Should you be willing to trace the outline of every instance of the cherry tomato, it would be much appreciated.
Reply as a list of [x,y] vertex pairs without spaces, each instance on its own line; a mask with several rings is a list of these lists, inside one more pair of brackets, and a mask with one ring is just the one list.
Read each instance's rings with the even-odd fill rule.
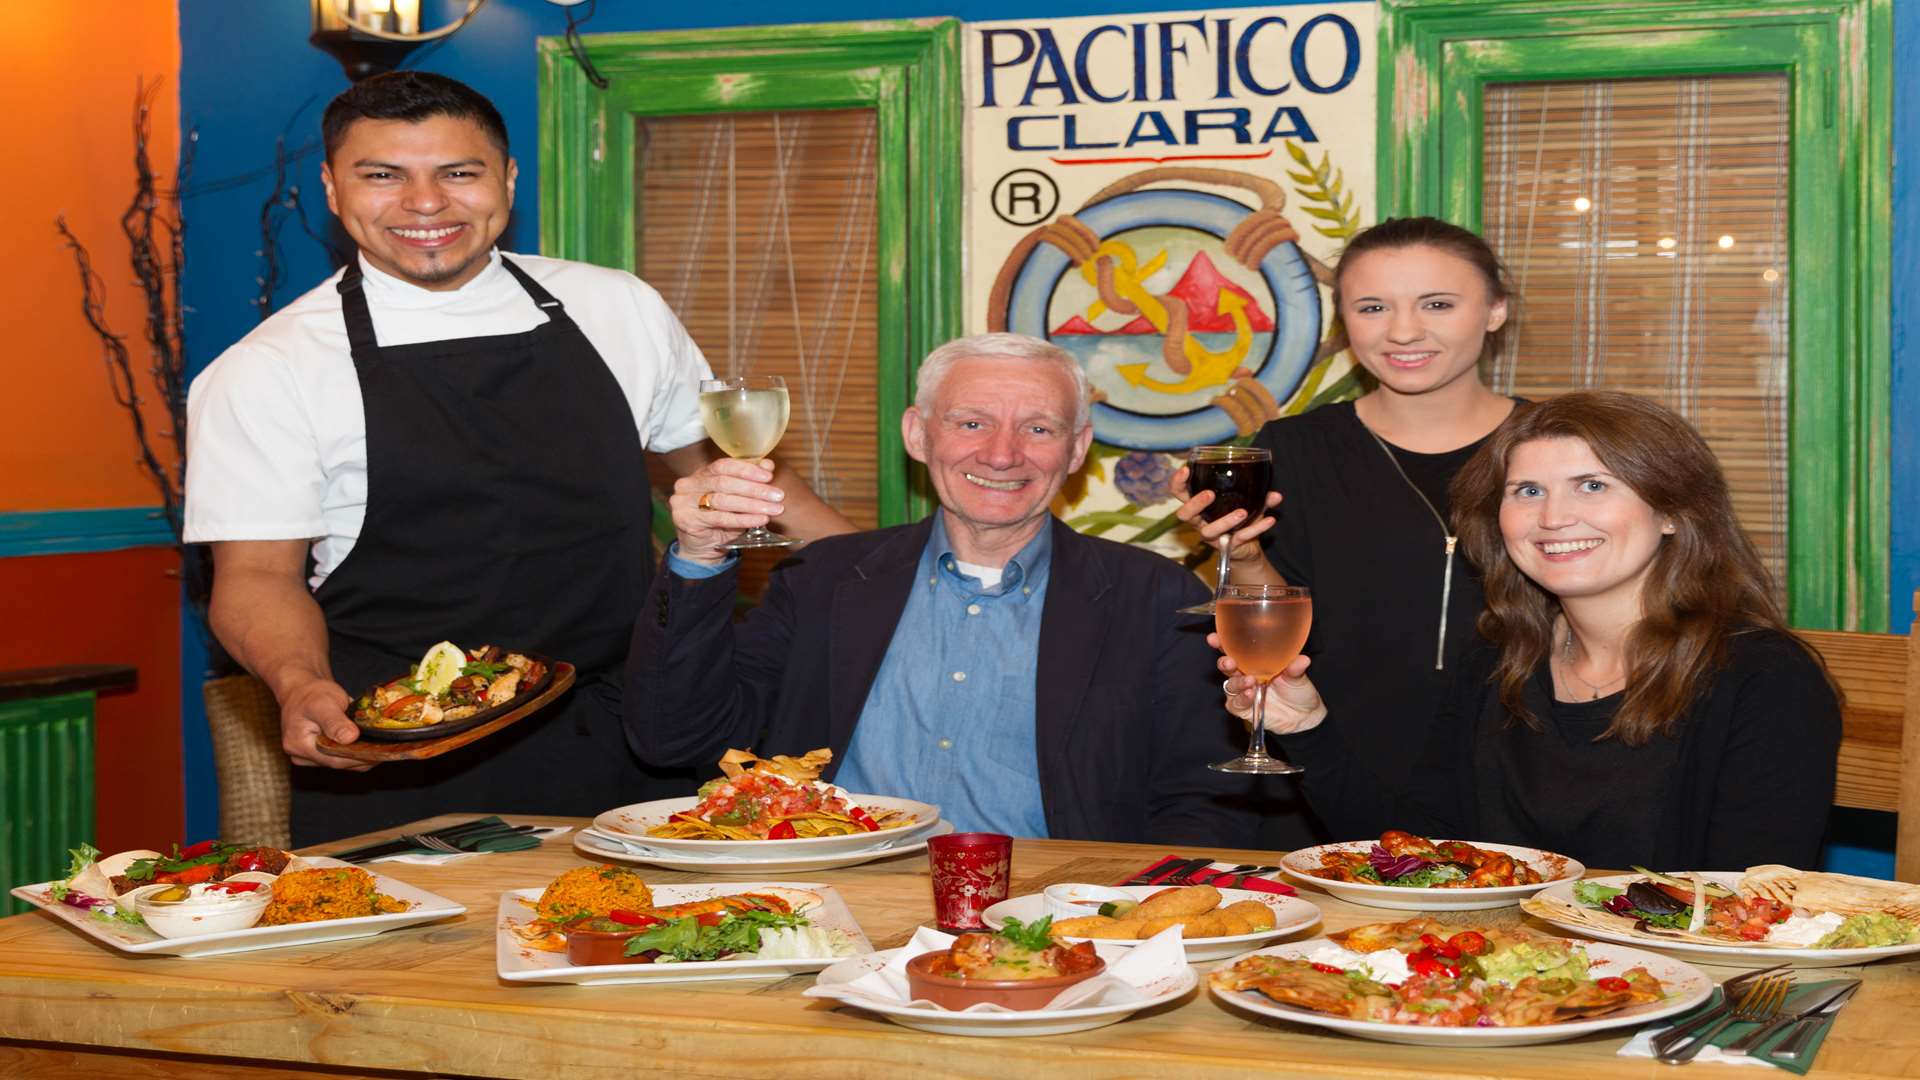
[[1419,943],[1429,949],[1437,948],[1443,944],[1443,939],[1432,933],[1424,933],[1419,936]]
[[249,850],[234,857],[231,861],[238,871],[260,871],[263,865],[263,860],[257,850]]
[[790,821],[782,820],[770,828],[767,835],[769,839],[779,840],[784,839],[797,839],[797,832],[795,826]]
[[1408,962],[1409,968],[1417,974],[1424,975],[1443,975],[1449,977],[1457,977],[1461,971],[1458,966],[1446,962],[1429,949],[1423,949],[1409,955]]
[[1475,931],[1464,931],[1454,935],[1448,939],[1448,944],[1463,954],[1471,956],[1483,955],[1490,950],[1491,946],[1483,934]]
[[1338,967],[1332,965],[1321,963],[1312,963],[1311,966],[1313,970],[1329,974],[1344,975],[1345,971]]
[[1595,984],[1599,989],[1610,992],[1624,992],[1630,989],[1630,983],[1626,979],[1618,977],[1605,977],[1597,980]]

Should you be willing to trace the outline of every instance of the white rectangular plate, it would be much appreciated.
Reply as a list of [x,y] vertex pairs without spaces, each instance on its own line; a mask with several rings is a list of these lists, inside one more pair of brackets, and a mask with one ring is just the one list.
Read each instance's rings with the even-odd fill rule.
[[[530,923],[543,888],[511,890],[501,895],[496,933],[498,976],[508,982],[556,982],[583,985],[603,985],[776,978],[817,971],[844,958],[777,960],[744,959],[698,962],[571,966],[565,953],[542,952],[528,947],[512,930]],[[855,943],[856,955],[873,953],[872,945],[833,886],[817,883],[755,881],[699,884],[665,884],[652,887],[655,903],[663,905],[687,903],[775,886],[819,892],[823,903],[807,915],[814,925],[846,931]]]
[[[129,953],[166,956],[198,957],[370,936],[392,929],[424,923],[465,913],[464,905],[368,869],[373,873],[379,892],[411,904],[404,912],[276,926],[257,926],[241,930],[174,938],[164,938],[145,927],[94,917],[91,912],[54,901],[50,894],[51,882],[11,889],[11,894],[42,909],[87,936],[109,946]],[[309,857],[313,867],[342,867],[352,865],[325,857]]]

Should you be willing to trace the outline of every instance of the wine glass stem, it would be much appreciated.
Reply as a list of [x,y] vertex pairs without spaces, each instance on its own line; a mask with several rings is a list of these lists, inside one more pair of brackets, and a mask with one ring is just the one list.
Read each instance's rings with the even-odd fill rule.
[[1230,556],[1232,545],[1231,534],[1222,538],[1217,565],[1216,590],[1216,602],[1224,595],[1230,583]]
[[1249,759],[1262,760],[1268,757],[1265,745],[1265,736],[1264,715],[1267,692],[1271,679],[1261,681],[1257,684],[1254,711],[1254,720],[1246,756]]

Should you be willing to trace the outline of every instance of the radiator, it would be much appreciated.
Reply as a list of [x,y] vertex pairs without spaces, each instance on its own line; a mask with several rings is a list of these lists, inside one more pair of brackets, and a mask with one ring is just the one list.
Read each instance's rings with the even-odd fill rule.
[[[46,881],[62,875],[68,865],[68,850],[94,839],[94,694],[90,692],[0,703],[0,852],[0,889]],[[15,914],[31,908],[10,896],[0,895],[0,914]]]

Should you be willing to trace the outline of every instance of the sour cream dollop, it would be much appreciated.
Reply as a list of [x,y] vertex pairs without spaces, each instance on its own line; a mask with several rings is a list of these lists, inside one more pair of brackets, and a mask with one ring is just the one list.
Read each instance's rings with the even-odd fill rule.
[[1361,954],[1330,943],[1318,948],[1307,957],[1309,962],[1337,967],[1347,971],[1359,971],[1375,981],[1385,984],[1402,983],[1412,975],[1405,954],[1395,949],[1387,949]]
[[1813,945],[1837,928],[1845,921],[1842,915],[1830,911],[1812,916],[1803,916],[1796,910],[1795,914],[1785,921],[1772,926],[1766,940],[1773,943],[1806,946]]

